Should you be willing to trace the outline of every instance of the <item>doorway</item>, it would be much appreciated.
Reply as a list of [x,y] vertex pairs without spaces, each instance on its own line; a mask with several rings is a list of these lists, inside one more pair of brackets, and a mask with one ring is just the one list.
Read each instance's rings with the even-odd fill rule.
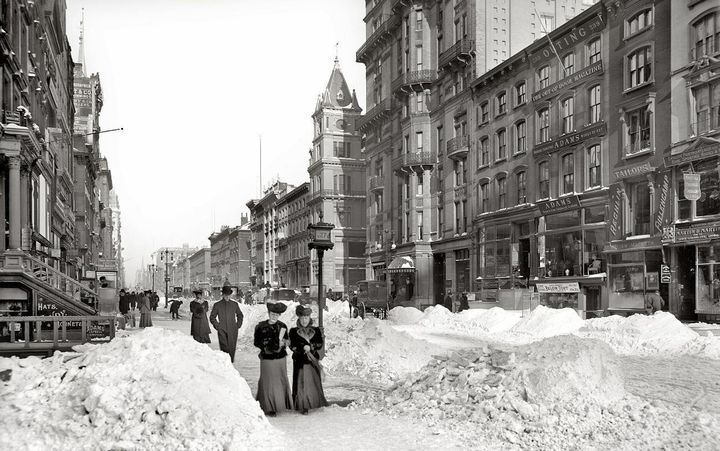
[[697,320],[697,315],[695,314],[696,302],[696,250],[694,246],[677,247],[677,283],[675,288],[678,299],[678,308],[677,315],[679,320]]
[[435,305],[443,303],[444,296],[445,274],[445,253],[437,253],[433,255],[433,289],[434,301]]

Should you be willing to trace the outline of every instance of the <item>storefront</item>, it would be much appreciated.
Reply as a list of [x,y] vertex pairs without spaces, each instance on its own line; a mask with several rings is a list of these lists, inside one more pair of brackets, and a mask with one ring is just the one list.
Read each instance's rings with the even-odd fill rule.
[[500,224],[479,225],[475,243],[477,276],[475,280],[475,291],[483,302],[497,302],[501,307],[514,309],[520,305],[522,293],[527,290],[527,282],[530,272],[530,239],[532,218],[522,219],[518,218],[516,222],[510,221]]
[[414,259],[409,256],[398,256],[389,264],[386,270],[387,277],[389,278],[390,302],[390,308],[397,306],[413,306],[414,302],[416,279],[416,272]]

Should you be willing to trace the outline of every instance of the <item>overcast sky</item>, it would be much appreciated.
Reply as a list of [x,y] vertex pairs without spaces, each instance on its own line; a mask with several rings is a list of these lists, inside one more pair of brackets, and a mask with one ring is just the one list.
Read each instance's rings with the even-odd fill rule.
[[102,129],[124,127],[124,131],[101,134],[101,151],[109,163],[122,214],[122,236],[128,284],[132,284],[143,259],[146,266],[154,249],[166,246],[209,246],[208,236],[223,225],[238,225],[247,201],[259,193],[259,138],[262,134],[263,163],[262,172],[263,186],[277,178],[295,185],[305,182],[313,129],[311,119],[317,96],[327,86],[338,42],[341,67],[351,89],[355,89],[362,107],[365,103],[364,66],[355,62],[355,52],[365,40],[363,0],[68,0],[67,35],[77,62],[81,9],[85,9],[85,51],[86,73],[99,73],[105,99],[100,121]]

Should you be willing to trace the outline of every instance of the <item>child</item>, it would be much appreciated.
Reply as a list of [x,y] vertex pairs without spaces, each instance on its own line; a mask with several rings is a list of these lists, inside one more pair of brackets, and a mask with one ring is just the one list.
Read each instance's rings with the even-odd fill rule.
[[170,303],[170,310],[173,321],[175,319],[179,319],[179,308],[183,301],[177,299],[173,299]]

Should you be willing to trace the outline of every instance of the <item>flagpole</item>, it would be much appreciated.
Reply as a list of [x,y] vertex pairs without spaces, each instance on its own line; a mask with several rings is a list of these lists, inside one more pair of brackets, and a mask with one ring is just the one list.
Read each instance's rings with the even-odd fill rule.
[[549,36],[549,31],[546,29],[541,17],[536,7],[533,7],[536,15],[548,41],[560,64],[563,69],[563,74],[566,75],[566,69],[552,41]]

